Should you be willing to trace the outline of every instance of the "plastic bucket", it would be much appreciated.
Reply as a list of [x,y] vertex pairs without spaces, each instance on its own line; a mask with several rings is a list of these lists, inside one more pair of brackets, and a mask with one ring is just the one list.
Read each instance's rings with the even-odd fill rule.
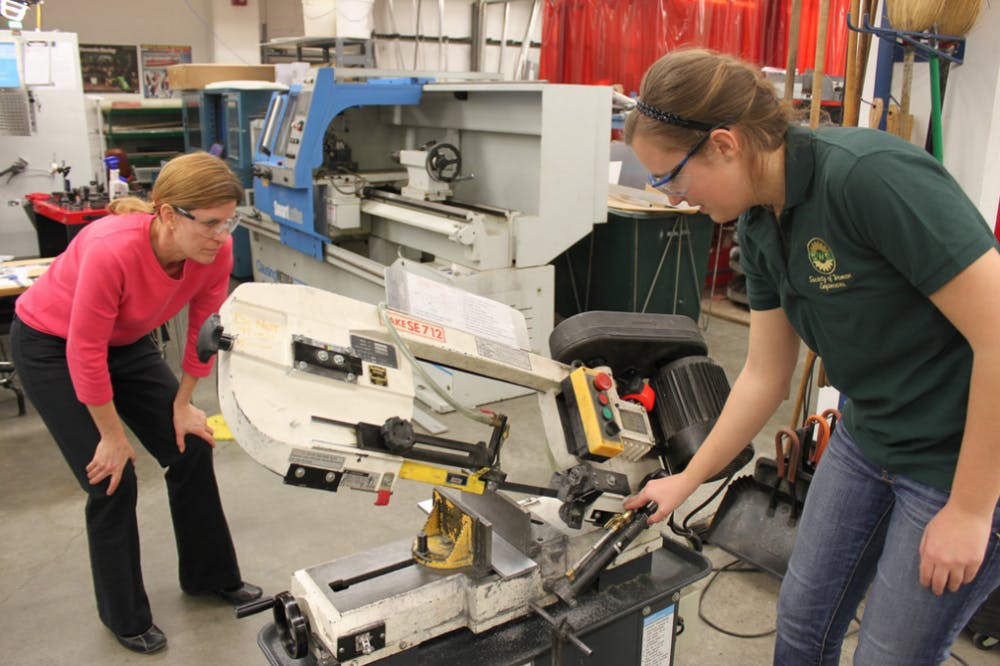
[[336,0],[337,31],[336,36],[346,38],[352,38],[369,39],[374,29],[374,0]]
[[374,29],[374,0],[302,0],[304,37],[332,37],[369,39]]
[[303,22],[303,35],[309,37],[335,37],[337,24],[337,0],[302,0]]

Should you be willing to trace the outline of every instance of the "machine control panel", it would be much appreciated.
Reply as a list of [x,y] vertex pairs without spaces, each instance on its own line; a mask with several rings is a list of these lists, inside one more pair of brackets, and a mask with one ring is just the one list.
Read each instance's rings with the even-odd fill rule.
[[601,460],[617,456],[624,451],[621,422],[617,405],[619,401],[611,376],[605,371],[582,367],[573,371],[562,383],[568,429],[572,452],[581,458]]
[[305,114],[297,114],[291,125],[285,153],[285,157],[293,160],[297,158],[302,144],[302,140],[306,123],[306,118]]

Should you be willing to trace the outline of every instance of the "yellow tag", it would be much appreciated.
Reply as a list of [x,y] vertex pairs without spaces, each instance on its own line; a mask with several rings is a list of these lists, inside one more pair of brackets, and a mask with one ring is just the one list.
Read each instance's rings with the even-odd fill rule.
[[234,438],[224,419],[223,414],[217,414],[207,418],[207,425],[213,430],[213,436],[217,441],[222,440],[233,440]]

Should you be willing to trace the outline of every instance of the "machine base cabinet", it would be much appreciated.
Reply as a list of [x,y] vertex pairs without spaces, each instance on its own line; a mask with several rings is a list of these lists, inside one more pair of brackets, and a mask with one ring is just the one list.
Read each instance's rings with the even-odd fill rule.
[[[678,612],[681,588],[702,578],[711,571],[711,563],[701,555],[665,538],[662,547],[647,557],[605,572],[596,589],[580,596],[578,606],[571,608],[560,602],[544,609],[558,623],[568,623],[568,629],[593,652],[588,657],[567,639],[560,640],[551,624],[535,613],[479,634],[460,629],[373,663],[382,666],[444,666],[454,664],[474,664],[481,666],[666,666],[672,665],[675,641],[680,623]],[[258,643],[270,664],[285,666],[333,666],[337,660],[320,662],[312,654],[300,659],[291,659],[283,648],[274,623],[268,623],[258,634]],[[636,572],[641,566],[647,570],[643,573]]]

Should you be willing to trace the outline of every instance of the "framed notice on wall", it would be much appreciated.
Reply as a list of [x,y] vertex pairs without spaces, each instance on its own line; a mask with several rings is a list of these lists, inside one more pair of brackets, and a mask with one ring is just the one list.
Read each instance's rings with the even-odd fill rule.
[[140,45],[139,49],[142,72],[142,85],[144,98],[159,98],[171,96],[167,78],[167,67],[179,64],[188,64],[192,62],[191,46],[167,45]]
[[108,45],[80,44],[79,49],[84,92],[110,92],[139,93],[139,74],[137,50],[136,45]]

